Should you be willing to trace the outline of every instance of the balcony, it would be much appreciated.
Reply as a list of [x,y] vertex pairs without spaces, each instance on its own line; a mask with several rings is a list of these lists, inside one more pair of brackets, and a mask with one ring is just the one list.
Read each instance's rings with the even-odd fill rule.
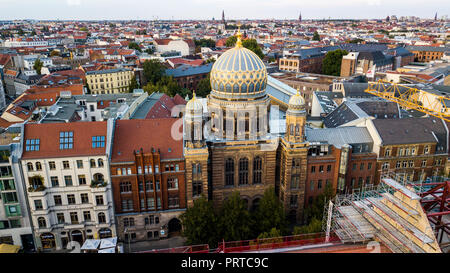
[[92,180],[91,183],[90,187],[93,188],[105,188],[107,185],[107,181],[101,180]]

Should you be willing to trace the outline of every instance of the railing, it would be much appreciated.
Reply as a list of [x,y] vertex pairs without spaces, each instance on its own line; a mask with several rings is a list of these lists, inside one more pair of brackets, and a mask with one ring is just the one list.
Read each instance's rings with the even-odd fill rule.
[[[327,243],[325,236],[325,233],[314,233],[312,234],[305,234],[271,238],[237,241],[229,242],[225,242],[219,243],[219,245],[215,252],[227,253],[232,252],[258,251],[263,250],[277,249],[291,247],[296,247]],[[338,242],[341,240],[336,236],[331,236],[328,242],[332,243],[334,242]]]
[[135,253],[209,253],[209,245],[207,244],[201,244],[203,245],[184,246],[172,248],[160,249],[155,249],[146,251],[142,251],[134,252]]

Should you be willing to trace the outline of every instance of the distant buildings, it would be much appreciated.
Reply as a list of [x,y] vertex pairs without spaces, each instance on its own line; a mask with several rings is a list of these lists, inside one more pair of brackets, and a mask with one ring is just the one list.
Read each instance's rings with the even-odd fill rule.
[[424,62],[428,62],[441,59],[444,55],[446,52],[447,54],[450,52],[450,48],[448,47],[425,46],[407,46],[406,49],[410,51],[414,54],[414,59],[415,61]]
[[134,75],[132,71],[128,69],[119,68],[117,69],[113,69],[90,71],[86,72],[86,80],[90,90],[91,94],[108,94],[121,93],[128,92],[128,88],[130,83],[133,76]]

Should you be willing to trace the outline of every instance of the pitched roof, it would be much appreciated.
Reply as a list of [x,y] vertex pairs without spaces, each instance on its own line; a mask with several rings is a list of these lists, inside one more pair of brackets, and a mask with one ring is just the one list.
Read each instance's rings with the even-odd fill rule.
[[[111,156],[111,162],[119,162],[132,161],[134,160],[134,156],[133,152],[142,148],[144,153],[150,153],[152,148],[160,151],[161,159],[176,159],[183,158],[183,141],[181,136],[182,132],[182,124],[178,118],[159,118],[155,119],[116,120],[112,153]],[[179,125],[180,140],[175,140],[172,136],[172,127],[177,125],[178,123]]]
[[415,118],[393,119],[376,119],[372,121],[381,138],[384,145],[406,144],[425,143],[439,143],[440,146],[444,147],[446,152],[447,132],[442,121],[439,118],[430,117],[426,118]]
[[[24,147],[22,157],[23,159],[46,158],[68,157],[77,156],[92,156],[105,155],[106,151],[106,139],[105,142],[105,147],[99,148],[92,148],[92,136],[107,136],[107,121],[99,121],[97,122],[81,122],[59,123],[25,124],[24,133]],[[73,132],[73,149],[60,149],[59,144],[60,132]],[[40,139],[40,146],[38,151],[26,151],[26,141],[30,139]]]

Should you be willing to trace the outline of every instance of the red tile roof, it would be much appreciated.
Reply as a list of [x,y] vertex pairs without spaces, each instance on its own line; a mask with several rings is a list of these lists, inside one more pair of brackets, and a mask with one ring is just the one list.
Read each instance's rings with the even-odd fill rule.
[[[116,121],[111,159],[111,162],[121,162],[132,161],[134,160],[134,156],[133,152],[142,148],[144,153],[149,153],[153,147],[156,151],[160,150],[161,159],[172,159],[183,158],[182,122],[181,119],[175,118],[162,118],[160,119],[144,119],[122,120]],[[175,140],[172,136],[172,126],[174,130],[179,133],[180,140]],[[171,150],[169,153],[169,147]]]
[[[106,152],[107,121],[99,121],[97,122],[81,122],[59,123],[26,124],[24,132],[24,147],[22,157],[24,159],[47,158],[82,156],[93,156],[104,155]],[[61,150],[59,147],[59,136],[60,132],[68,132],[73,131],[73,149],[67,149]],[[27,139],[40,139],[40,144],[39,151],[26,151],[25,144]],[[92,136],[105,136],[105,147],[101,148],[92,148]]]

